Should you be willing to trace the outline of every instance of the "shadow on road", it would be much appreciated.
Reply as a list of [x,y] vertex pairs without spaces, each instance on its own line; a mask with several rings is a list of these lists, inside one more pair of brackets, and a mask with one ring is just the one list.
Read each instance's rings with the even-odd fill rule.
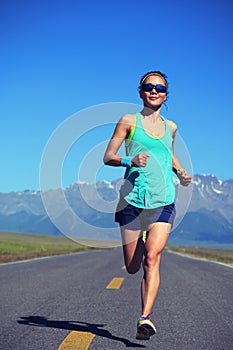
[[111,334],[108,330],[104,329],[105,324],[94,324],[85,322],[77,321],[65,321],[49,320],[42,316],[30,316],[28,317],[21,317],[17,322],[21,324],[32,326],[46,327],[53,328],[75,331],[88,332],[102,337],[111,339],[117,341],[122,342],[126,347],[145,348],[145,346],[137,343],[133,343],[127,339],[120,337],[115,336]]

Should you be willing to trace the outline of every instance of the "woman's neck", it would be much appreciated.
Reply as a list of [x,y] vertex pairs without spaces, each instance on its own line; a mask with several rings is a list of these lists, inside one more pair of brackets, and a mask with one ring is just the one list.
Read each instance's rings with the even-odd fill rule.
[[141,112],[142,116],[148,118],[156,120],[161,118],[160,113],[161,107],[156,110],[149,108],[144,106],[143,110]]

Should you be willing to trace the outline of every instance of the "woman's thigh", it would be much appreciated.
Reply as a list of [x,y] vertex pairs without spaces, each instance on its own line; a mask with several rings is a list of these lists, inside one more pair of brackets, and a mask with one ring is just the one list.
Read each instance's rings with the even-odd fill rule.
[[157,222],[150,225],[148,230],[147,235],[145,246],[145,247],[146,252],[153,252],[156,254],[158,254],[162,252],[166,245],[169,237],[172,225],[170,223],[162,222]]
[[122,242],[123,248],[124,257],[126,268],[130,273],[136,273],[140,268],[144,251],[144,243],[142,239],[142,232],[139,230],[135,231],[127,229],[121,227]]

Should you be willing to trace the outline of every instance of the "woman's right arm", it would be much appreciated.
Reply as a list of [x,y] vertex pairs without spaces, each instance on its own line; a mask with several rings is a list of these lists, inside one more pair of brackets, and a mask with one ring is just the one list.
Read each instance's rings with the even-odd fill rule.
[[[108,145],[105,153],[103,158],[104,164],[112,166],[121,166],[122,164],[121,163],[122,157],[117,155],[117,153],[121,145],[129,135],[131,130],[135,123],[135,115],[127,114],[120,119],[115,129],[112,137]],[[142,153],[144,154],[139,154],[132,158],[131,161],[132,166],[137,167],[145,167],[147,163],[148,154]]]
[[105,152],[103,159],[104,164],[112,166],[121,166],[121,161],[122,157],[117,155],[118,150],[129,134],[131,130],[133,124],[132,115],[124,115],[119,121],[117,124],[113,134]]

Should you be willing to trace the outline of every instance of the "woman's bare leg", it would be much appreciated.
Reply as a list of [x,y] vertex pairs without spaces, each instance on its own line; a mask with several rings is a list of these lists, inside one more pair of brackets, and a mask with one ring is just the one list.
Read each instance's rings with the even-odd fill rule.
[[160,281],[160,273],[159,271],[161,254],[166,245],[169,235],[171,228],[171,224],[160,222],[152,224],[148,232],[145,247],[145,254],[143,259],[143,263],[144,275],[142,281],[141,289],[142,307],[142,315],[146,316],[151,313],[153,305],[155,301],[158,292]]
[[123,248],[124,259],[126,268],[128,273],[133,274],[134,274],[139,271],[141,266],[143,254],[144,252],[144,243],[142,239],[142,235],[140,230],[134,231],[126,229],[121,227],[121,231]]

